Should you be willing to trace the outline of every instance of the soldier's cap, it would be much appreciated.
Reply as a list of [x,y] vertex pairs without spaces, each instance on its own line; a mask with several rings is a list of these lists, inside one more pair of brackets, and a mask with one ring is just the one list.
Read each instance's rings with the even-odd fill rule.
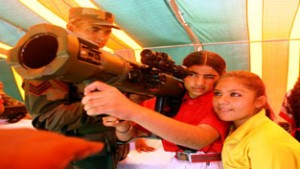
[[86,20],[93,21],[95,24],[103,26],[108,26],[113,28],[120,29],[119,27],[113,24],[114,22],[114,18],[113,14],[107,11],[102,10],[98,9],[89,8],[75,7],[76,8],[71,8],[69,11],[69,21],[70,23],[75,21]]

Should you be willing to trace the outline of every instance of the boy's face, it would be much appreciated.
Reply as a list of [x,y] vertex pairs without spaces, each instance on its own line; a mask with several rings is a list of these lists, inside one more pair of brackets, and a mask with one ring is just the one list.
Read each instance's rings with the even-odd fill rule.
[[221,120],[228,121],[234,121],[235,126],[238,127],[258,112],[256,111],[266,103],[262,99],[263,96],[257,97],[254,91],[247,88],[243,85],[242,81],[236,78],[232,77],[228,77],[219,81],[214,90],[214,96],[213,103],[214,109],[217,114]]
[[112,31],[112,28],[108,26],[104,26],[98,25],[91,21],[79,21],[79,22],[72,24],[68,27],[68,29],[80,37],[87,40],[91,41],[95,43],[100,47],[98,48],[103,48],[106,44]]
[[191,98],[195,98],[199,96],[203,95],[213,90],[215,82],[219,79],[219,75],[212,67],[204,65],[194,65],[188,68],[189,71],[189,75],[185,78],[184,79],[184,85],[187,90],[189,95]]

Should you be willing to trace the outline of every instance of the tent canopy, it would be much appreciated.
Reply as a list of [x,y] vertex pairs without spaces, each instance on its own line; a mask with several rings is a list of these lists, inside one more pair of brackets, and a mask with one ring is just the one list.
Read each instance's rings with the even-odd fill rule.
[[[260,75],[266,83],[270,102],[277,113],[284,95],[299,75],[299,40],[300,34],[294,31],[299,27],[298,16],[299,0],[253,0],[249,1],[243,0],[212,0],[208,1],[200,0],[156,0],[146,1],[128,0],[124,1],[120,0],[111,1],[103,0],[89,1],[97,7],[114,13],[116,19],[115,23],[137,43],[142,48],[148,48],[158,51],[167,53],[175,60],[176,64],[181,64],[183,58],[189,53],[196,50],[210,50],[219,53],[227,61],[227,71],[236,70],[246,70],[254,72]],[[17,0],[1,0],[0,13],[0,42],[4,43],[13,47],[31,26],[41,23],[51,23]],[[80,6],[79,1],[71,0],[37,0],[37,2],[51,11],[63,20],[67,21],[70,7]],[[0,78],[5,84],[6,92],[21,100],[21,96],[17,87],[12,71],[3,58],[0,63]],[[131,47],[119,37],[113,35],[110,39],[107,47],[112,48],[116,54],[132,53],[132,51],[139,51],[140,49]],[[6,50],[0,49],[0,53],[5,54]],[[297,60],[291,62],[291,58]]]

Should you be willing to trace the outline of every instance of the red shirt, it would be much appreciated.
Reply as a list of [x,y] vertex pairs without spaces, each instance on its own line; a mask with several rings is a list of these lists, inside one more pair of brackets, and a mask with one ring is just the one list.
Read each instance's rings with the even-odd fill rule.
[[[221,137],[211,144],[201,149],[200,151],[209,152],[221,152],[224,140],[228,133],[229,123],[220,120],[214,112],[212,106],[213,92],[206,93],[208,94],[192,99],[186,93],[183,99],[181,106],[177,114],[173,118],[179,121],[193,125],[206,124],[211,126],[215,128],[219,133]],[[166,140],[162,140],[165,151],[170,151],[174,152],[179,151],[184,151],[176,145]],[[142,105],[149,108],[154,109],[155,99],[150,100],[142,103]],[[182,133],[182,137],[184,137],[184,133]]]

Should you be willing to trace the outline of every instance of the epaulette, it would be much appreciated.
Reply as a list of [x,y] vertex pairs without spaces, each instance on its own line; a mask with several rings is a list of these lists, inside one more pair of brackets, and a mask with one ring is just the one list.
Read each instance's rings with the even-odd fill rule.
[[51,87],[51,86],[50,82],[46,81],[43,81],[43,82],[35,84],[33,83],[29,83],[29,92],[36,95],[40,95],[44,92],[49,88]]

